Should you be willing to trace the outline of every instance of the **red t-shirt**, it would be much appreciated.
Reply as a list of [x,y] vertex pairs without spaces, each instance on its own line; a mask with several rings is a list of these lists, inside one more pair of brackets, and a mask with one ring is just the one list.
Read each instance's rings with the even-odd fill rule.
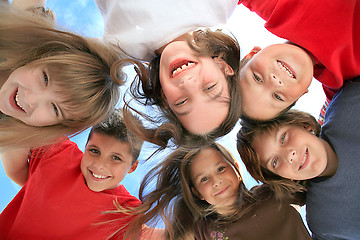
[[[0,215],[0,239],[24,239],[29,240],[54,239],[109,239],[112,234],[133,218],[123,214],[103,214],[102,212],[115,209],[113,202],[116,198],[120,205],[127,207],[137,206],[141,204],[139,200],[128,192],[122,184],[115,189],[98,192],[91,191],[86,185],[80,169],[80,165],[83,154],[78,148],[76,144],[68,140],[61,143],[52,145],[45,149],[38,149],[33,151],[29,160],[29,176],[28,181]],[[115,235],[112,239],[122,239],[124,230]],[[103,223],[110,220],[116,221],[109,223]]]
[[331,100],[333,96],[343,85],[344,80],[349,80],[360,75],[360,1],[354,0],[292,0],[244,0],[238,2],[255,12],[266,21],[265,27],[274,34],[280,37],[288,40],[308,50],[313,55],[316,62],[314,69],[314,77],[322,83],[327,98]]

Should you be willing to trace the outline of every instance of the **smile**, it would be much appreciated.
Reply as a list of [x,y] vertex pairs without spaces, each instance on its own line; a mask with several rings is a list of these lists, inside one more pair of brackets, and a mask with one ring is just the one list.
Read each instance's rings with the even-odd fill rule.
[[94,178],[99,179],[104,179],[108,178],[108,176],[104,176],[104,175],[97,174],[89,170],[89,171]]
[[227,186],[227,187],[220,191],[216,193],[215,192],[215,196],[216,196],[220,195],[224,193],[228,190],[229,186]]
[[303,159],[298,169],[299,170],[303,168],[304,166],[304,169],[307,165],[308,161],[308,148],[307,148],[303,157]]
[[286,65],[286,64],[281,61],[277,60],[277,62],[281,69],[282,69],[286,72],[289,77],[294,78],[295,78],[295,76],[293,72],[290,68],[290,67]]
[[170,77],[173,78],[177,76],[186,70],[187,70],[195,66],[197,64],[191,61],[183,60],[184,61],[180,61],[172,65],[171,70],[171,72]]
[[20,103],[19,101],[18,90],[17,90],[14,98],[16,106],[21,110],[25,112],[26,112],[24,108]]

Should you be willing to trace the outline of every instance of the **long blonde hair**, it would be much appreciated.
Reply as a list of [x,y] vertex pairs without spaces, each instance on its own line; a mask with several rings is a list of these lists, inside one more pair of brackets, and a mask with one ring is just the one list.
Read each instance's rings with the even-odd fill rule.
[[75,134],[99,122],[109,114],[118,101],[120,95],[119,86],[124,83],[126,76],[121,70],[122,65],[129,63],[135,64],[140,69],[144,68],[139,62],[132,60],[119,60],[118,56],[110,49],[101,44],[96,39],[88,39],[69,32],[56,29],[46,22],[41,20],[30,13],[13,9],[6,4],[0,3],[0,75],[3,79],[0,82],[1,87],[10,74],[18,68],[30,64],[34,66],[45,65],[48,69],[51,80],[58,88],[58,94],[64,97],[63,104],[72,117],[56,125],[40,127],[29,126],[18,120],[0,113],[0,148],[15,146],[38,146],[51,143],[60,137]]

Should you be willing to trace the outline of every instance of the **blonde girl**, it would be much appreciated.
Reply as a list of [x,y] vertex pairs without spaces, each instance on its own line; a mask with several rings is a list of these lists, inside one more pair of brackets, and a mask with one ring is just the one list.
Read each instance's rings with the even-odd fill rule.
[[91,39],[87,39],[72,33],[56,29],[47,23],[27,12],[13,9],[6,3],[1,3],[0,10],[0,129],[0,148],[19,146],[26,147],[48,144],[60,137],[75,134],[100,121],[112,110],[119,98],[119,87],[125,79],[125,74],[120,71],[120,67],[126,62],[135,62],[128,60],[118,61],[118,57],[108,48]]

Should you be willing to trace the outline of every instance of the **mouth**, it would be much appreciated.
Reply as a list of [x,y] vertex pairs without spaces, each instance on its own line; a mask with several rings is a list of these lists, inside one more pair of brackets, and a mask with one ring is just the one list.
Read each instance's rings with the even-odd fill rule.
[[298,169],[298,170],[302,169],[306,167],[309,161],[309,159],[308,148],[307,148],[303,157],[303,159]]
[[216,196],[220,195],[224,193],[228,190],[229,186],[226,187],[222,190],[214,194]]
[[283,62],[279,60],[277,60],[277,62],[281,69],[284,70],[285,73],[290,77],[296,79],[296,77],[293,70],[292,70],[290,66]]
[[109,178],[111,177],[109,176],[102,175],[92,172],[94,171],[89,170],[90,173],[95,180],[103,180]]
[[19,99],[18,90],[17,90],[15,94],[14,100],[16,107],[24,112],[26,112],[24,108],[20,103]]
[[191,61],[185,60],[180,60],[182,61],[177,61],[174,63],[170,65],[170,78],[174,78],[176,77],[185,71],[190,69],[194,67],[196,64],[196,63]]

